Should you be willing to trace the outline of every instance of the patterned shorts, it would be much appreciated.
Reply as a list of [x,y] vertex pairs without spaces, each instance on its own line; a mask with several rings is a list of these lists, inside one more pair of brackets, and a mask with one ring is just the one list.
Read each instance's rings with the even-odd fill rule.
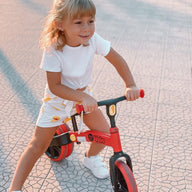
[[[65,123],[71,119],[70,116],[76,113],[76,107],[75,109],[76,104],[81,104],[79,103],[67,100],[65,100],[52,94],[53,93],[48,93],[46,94],[45,94],[38,118],[36,124],[37,126],[47,128],[58,126],[62,124],[63,123]],[[90,95],[92,95],[89,87],[88,87],[83,91],[86,93]]]

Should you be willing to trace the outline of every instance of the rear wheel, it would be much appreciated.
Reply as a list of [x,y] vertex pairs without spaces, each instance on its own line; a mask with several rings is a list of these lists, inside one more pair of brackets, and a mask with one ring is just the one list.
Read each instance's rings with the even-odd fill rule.
[[138,191],[135,179],[131,170],[127,164],[123,161],[122,160],[119,160],[115,161],[115,176],[114,191],[117,192],[138,192]]
[[[47,151],[45,152],[48,157],[53,161],[59,161],[66,158],[71,155],[71,154],[73,151],[74,143],[68,143],[70,144],[60,146],[56,146],[48,147]],[[60,125],[56,131],[55,135],[60,135],[69,131],[70,130],[67,124],[64,124]]]

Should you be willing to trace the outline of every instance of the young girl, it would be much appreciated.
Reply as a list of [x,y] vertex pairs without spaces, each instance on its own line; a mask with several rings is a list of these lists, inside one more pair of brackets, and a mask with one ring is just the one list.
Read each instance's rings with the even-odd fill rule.
[[[47,18],[40,40],[41,46],[44,50],[41,67],[46,72],[47,80],[47,84],[41,109],[37,122],[34,135],[31,141],[19,160],[9,191],[20,191],[26,179],[36,162],[47,149],[58,127],[68,117],[74,113],[74,104],[80,102],[84,107],[85,113],[83,120],[86,125],[89,129],[109,133],[109,126],[100,110],[98,109],[97,102],[91,95],[90,90],[87,86],[91,83],[92,77],[92,66],[94,54],[103,55],[115,68],[125,83],[125,95],[128,101],[133,101],[139,97],[139,90],[136,86],[130,71],[124,59],[111,47],[109,42],[105,40],[95,32],[95,18],[96,10],[92,0],[54,0],[52,9]],[[109,176],[107,168],[98,155],[105,146],[101,144],[91,143],[89,148],[85,153],[83,165],[91,170],[94,176],[98,178],[105,178]]]

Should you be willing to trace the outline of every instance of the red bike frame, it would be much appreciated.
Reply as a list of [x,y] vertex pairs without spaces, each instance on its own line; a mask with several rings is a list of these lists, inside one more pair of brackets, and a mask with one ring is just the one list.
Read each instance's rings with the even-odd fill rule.
[[114,128],[110,128],[110,134],[105,133],[97,131],[85,131],[80,133],[72,131],[70,131],[70,140],[73,142],[80,142],[84,141],[98,143],[103,144],[107,146],[111,146],[113,148],[114,152],[118,152],[122,151],[121,143],[119,133],[119,131],[117,127],[112,127]]

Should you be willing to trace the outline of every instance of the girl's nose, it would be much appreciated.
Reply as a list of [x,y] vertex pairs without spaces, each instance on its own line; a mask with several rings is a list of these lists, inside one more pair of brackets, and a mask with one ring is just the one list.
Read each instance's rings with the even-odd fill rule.
[[83,30],[85,31],[89,30],[89,24],[85,23],[83,26]]

